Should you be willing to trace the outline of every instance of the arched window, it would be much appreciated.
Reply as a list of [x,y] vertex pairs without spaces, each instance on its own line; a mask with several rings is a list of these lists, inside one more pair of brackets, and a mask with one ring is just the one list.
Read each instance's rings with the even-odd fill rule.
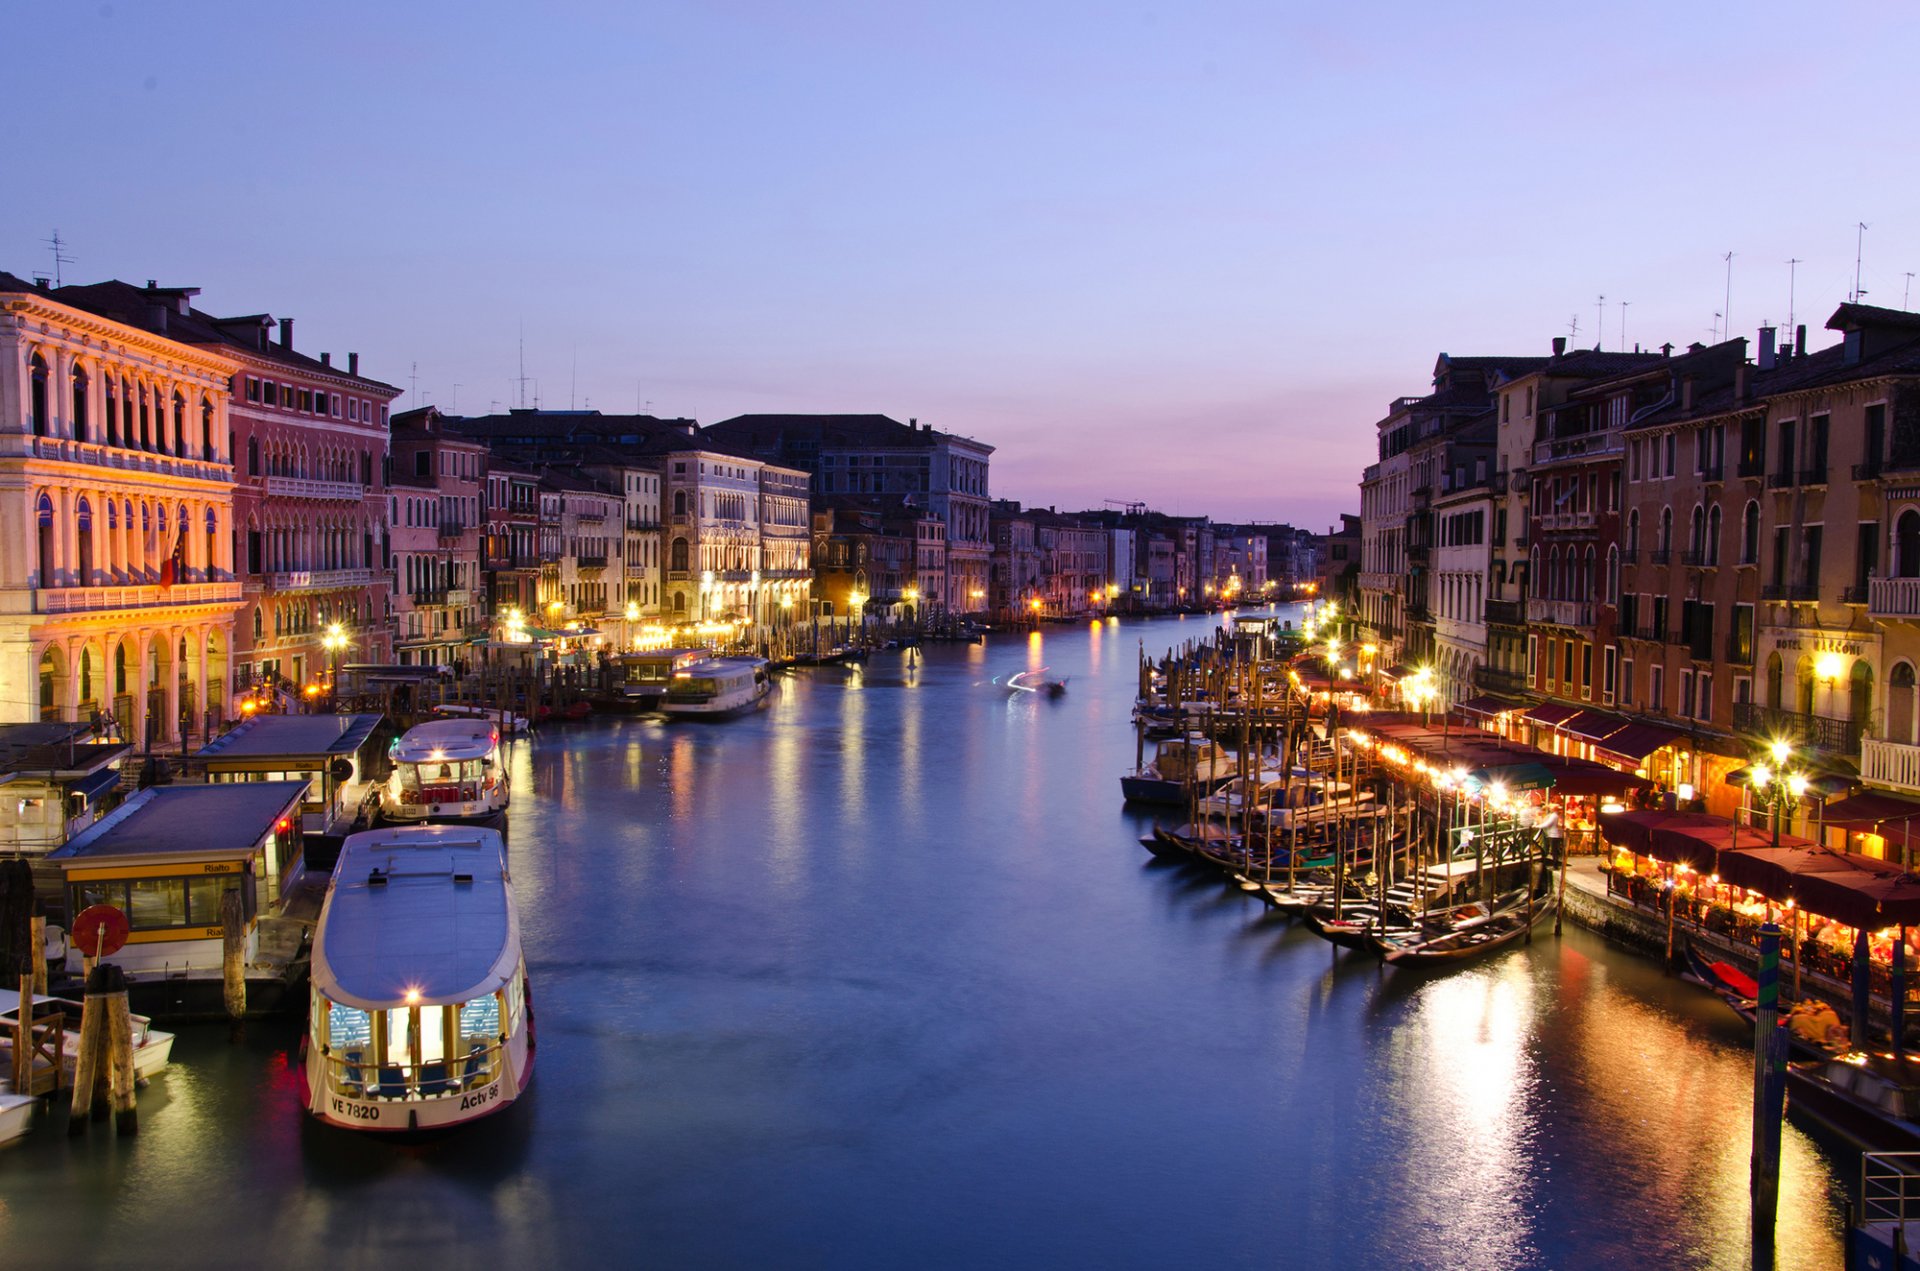
[[116,644],[114,654],[113,669],[114,695],[125,696],[128,690],[126,654],[126,645]]
[[1779,710],[1783,704],[1784,677],[1783,661],[1780,654],[1776,652],[1769,656],[1766,668],[1766,704],[1770,709]]
[[85,496],[81,496],[76,505],[77,574],[76,583],[80,586],[93,586],[93,551],[92,512],[90,502]]
[[147,450],[153,450],[152,437],[153,431],[151,413],[151,394],[148,386],[142,385],[138,393],[139,415],[139,448]]
[[670,571],[685,572],[689,570],[688,555],[688,542],[683,538],[675,538],[671,546]]
[[90,648],[83,648],[80,659],[79,692],[79,701],[86,714],[90,716],[97,705],[93,689],[93,670]]
[[1895,665],[1892,672],[1886,710],[1886,732],[1888,741],[1905,744],[1913,744],[1915,739],[1915,671],[1912,663],[1903,661]]
[[686,491],[676,491],[673,500],[673,514],[677,517],[684,517],[687,513],[688,504]]
[[214,407],[210,397],[203,397],[201,410],[202,426],[203,458],[209,462],[215,461],[217,457],[214,439]]
[[1670,506],[1664,506],[1661,512],[1659,527],[1658,550],[1666,552],[1671,550],[1672,544],[1673,512]]
[[250,476],[259,476],[261,471],[260,460],[260,448],[258,439],[250,436],[247,446],[247,471]]
[[[1744,565],[1757,565],[1760,530],[1760,509],[1757,501],[1748,501],[1743,512],[1740,563]],[[1916,533],[1920,534],[1919,526]]]
[[1909,508],[1901,513],[1896,523],[1895,538],[1895,573],[1897,577],[1908,578],[1920,577],[1920,510]]
[[105,375],[102,382],[103,392],[103,415],[105,427],[105,441],[109,446],[118,445],[120,432],[119,422],[117,385],[114,376]]
[[88,426],[88,405],[89,377],[84,367],[76,361],[70,370],[71,388],[72,421],[73,435],[80,441],[89,441]]
[[1640,511],[1636,508],[1629,512],[1626,550],[1630,556],[1638,552],[1640,545]]
[[56,579],[54,517],[53,505],[49,495],[44,492],[39,497],[36,510],[38,551],[39,587],[44,588],[54,587]]
[[1718,565],[1722,525],[1721,507],[1716,503],[1708,510],[1704,548],[1704,563],[1708,565]]
[[31,356],[29,364],[30,388],[28,407],[28,420],[32,434],[39,436],[46,436],[49,430],[48,367],[42,356],[36,352]]
[[1692,511],[1689,526],[1689,541],[1688,550],[1692,555],[1696,563],[1704,559],[1705,519],[1703,507],[1697,503]]
[[204,576],[208,581],[216,578],[217,544],[217,518],[214,510],[210,508],[205,511],[204,524],[206,538],[205,549],[205,565]]
[[1600,586],[1596,570],[1597,556],[1596,547],[1589,545],[1586,552],[1584,573],[1581,579],[1581,593],[1579,599],[1592,600]]
[[1849,720],[1857,727],[1864,730],[1870,722],[1874,676],[1871,664],[1864,659],[1856,659],[1851,669],[1849,680]]
[[1603,597],[1606,604],[1617,604],[1619,595],[1620,553],[1617,544],[1609,547]]
[[176,455],[184,458],[188,454],[187,435],[185,429],[185,398],[180,392],[175,391],[172,398],[173,448]]
[[39,703],[41,719],[46,721],[57,720],[60,714],[58,694],[60,671],[53,649],[50,647],[44,651],[39,663]]
[[253,639],[257,644],[263,637],[263,630],[264,626],[261,607],[255,606],[252,615],[252,623]]
[[1545,598],[1553,599],[1562,597],[1560,591],[1561,579],[1559,565],[1559,555],[1557,546],[1548,550],[1545,572],[1541,578],[1542,590]]
[[134,417],[135,403],[135,391],[131,381],[123,376],[120,382],[120,398],[121,416],[120,443],[129,448],[135,447]]

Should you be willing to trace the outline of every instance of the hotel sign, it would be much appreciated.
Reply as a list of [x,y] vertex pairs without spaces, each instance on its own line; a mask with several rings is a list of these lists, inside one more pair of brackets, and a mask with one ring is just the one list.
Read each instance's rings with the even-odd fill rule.
[[1775,643],[1777,649],[1823,653],[1837,653],[1853,657],[1865,656],[1869,642],[1858,639],[1819,635],[1811,635],[1806,637],[1788,636],[1778,638]]

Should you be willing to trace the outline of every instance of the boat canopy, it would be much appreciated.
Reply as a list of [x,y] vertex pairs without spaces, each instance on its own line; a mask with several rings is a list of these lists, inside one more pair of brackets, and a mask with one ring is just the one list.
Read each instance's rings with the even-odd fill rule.
[[396,762],[412,764],[482,758],[497,748],[497,733],[492,722],[482,719],[457,717],[426,722],[411,729],[395,743],[390,757]]
[[468,826],[428,826],[387,829],[349,836],[342,849],[320,920],[311,972],[315,987],[331,1002],[372,1011],[404,1006],[463,1003],[501,990],[515,974],[520,957],[514,906],[508,889],[504,842],[496,831]]

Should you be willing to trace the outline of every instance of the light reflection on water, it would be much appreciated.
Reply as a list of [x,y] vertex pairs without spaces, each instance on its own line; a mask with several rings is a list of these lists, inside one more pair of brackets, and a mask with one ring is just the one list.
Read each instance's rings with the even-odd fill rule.
[[[66,1140],[57,1121],[0,1156],[0,1243],[39,1248],[93,1232],[92,1257],[148,1265],[457,1265],[940,1266],[1744,1266],[1748,1073],[1739,1024],[1719,1003],[1576,929],[1448,976],[1413,975],[1340,954],[1208,876],[1149,864],[1135,842],[1147,822],[1119,808],[1116,776],[1134,761],[1129,715],[1140,638],[1154,652],[1212,630],[1192,621],[1069,627],[785,676],[766,711],[704,728],[628,718],[553,729],[514,750],[513,865],[541,1027],[537,1082],[525,1105],[452,1137],[404,1147],[302,1124],[289,1034],[255,1025],[238,1047],[219,1028],[185,1030],[177,1069],[144,1097],[141,1138]],[[1784,1267],[1838,1265],[1835,1160],[1788,1126],[1779,1236]],[[1045,664],[1070,683],[1063,699],[1004,692],[992,677]]]

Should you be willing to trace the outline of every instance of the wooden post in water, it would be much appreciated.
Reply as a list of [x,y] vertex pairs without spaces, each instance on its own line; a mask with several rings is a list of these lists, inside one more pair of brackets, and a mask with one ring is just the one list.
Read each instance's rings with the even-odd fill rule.
[[13,1034],[13,1045],[11,1069],[11,1079],[14,1093],[24,1095],[33,1093],[31,1080],[33,1049],[32,1024],[33,981],[30,973],[20,976],[18,1009]]
[[41,915],[36,915],[30,919],[30,955],[33,993],[46,995],[48,989],[48,971],[45,946],[46,932],[46,918]]
[[117,967],[96,965],[88,972],[68,1129],[69,1136],[84,1133],[88,1120],[104,1120],[109,1108],[110,1063],[106,1053],[107,1024],[106,985],[110,972],[117,972]]
[[110,967],[114,988],[106,997],[106,1054],[103,1062],[111,1074],[110,1092],[117,1135],[123,1137],[138,1135],[138,1124],[136,1078],[133,1056],[132,1026],[124,974],[118,966]]
[[243,900],[240,890],[234,888],[223,891],[220,904],[223,958],[223,1002],[227,1017],[236,1023],[244,1019],[246,1011],[245,950],[245,925]]
[[1770,921],[1761,927],[1755,1022],[1755,1052],[1750,1186],[1754,1266],[1771,1266],[1777,1210],[1779,1158],[1785,1079],[1786,1033],[1777,1025],[1780,928]]

